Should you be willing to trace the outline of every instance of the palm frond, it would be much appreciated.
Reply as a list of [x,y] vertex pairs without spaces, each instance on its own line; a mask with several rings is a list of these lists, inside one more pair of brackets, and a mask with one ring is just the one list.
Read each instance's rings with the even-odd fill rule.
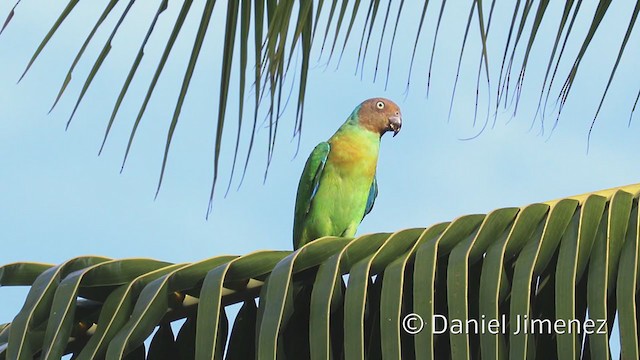
[[[228,188],[232,182],[240,146],[242,122],[246,109],[244,102],[246,85],[252,85],[255,91],[253,129],[248,140],[242,180],[245,174],[253,148],[259,107],[267,110],[269,132],[267,170],[274,152],[278,127],[288,97],[283,95],[283,85],[289,73],[296,72],[294,82],[298,83],[294,135],[298,137],[302,130],[308,73],[312,67],[311,54],[315,48],[327,63],[332,62],[335,50],[339,50],[338,66],[343,54],[348,51],[356,52],[356,43],[349,41],[353,32],[362,25],[356,65],[364,73],[368,46],[372,36],[377,36],[380,40],[373,66],[369,68],[375,82],[386,31],[393,29],[392,40],[388,43],[387,82],[393,58],[410,58],[393,50],[397,29],[417,29],[408,71],[407,90],[411,77],[411,71],[421,35],[434,31],[427,80],[427,94],[430,88],[433,62],[440,25],[458,15],[451,4],[445,12],[446,0],[428,7],[430,1],[424,1],[418,25],[407,19],[404,1],[388,1],[384,10],[380,9],[380,1],[370,1],[367,7],[360,1],[354,1],[350,7],[347,1],[309,2],[260,0],[225,3],[211,0],[201,10],[201,21],[193,39],[194,43],[168,130],[158,185],[160,189],[174,132],[180,119],[180,115],[211,18],[216,11],[227,11],[227,17],[222,27],[225,35],[220,54],[222,58],[214,152],[214,171],[211,190],[210,203],[218,180],[219,164],[225,153],[223,149],[223,131],[227,115],[227,103],[237,95],[229,94],[235,50],[240,49],[240,64],[237,68],[239,84],[238,130],[232,152],[233,159]],[[499,105],[512,106],[516,112],[524,82],[527,65],[532,56],[545,56],[544,50],[532,50],[538,40],[541,27],[557,29],[557,36],[551,49],[545,77],[540,90],[540,100],[534,119],[540,114],[543,130],[547,101],[552,93],[557,100],[554,127],[569,96],[573,84],[580,74],[580,65],[585,56],[608,56],[602,52],[588,52],[593,39],[600,30],[602,23],[612,6],[623,6],[608,0],[600,1],[583,38],[571,31],[577,18],[587,16],[581,1],[566,0],[558,23],[551,23],[554,3],[541,0],[535,9],[533,1],[516,1],[510,26],[492,31],[508,33],[499,72],[488,65],[499,63],[488,50],[499,36],[489,36],[490,21],[485,21],[486,9],[490,6],[490,20],[493,7],[504,5],[493,0],[490,5],[474,0],[468,18],[459,61],[463,58],[465,48],[478,40],[482,45],[481,60],[487,76],[487,91],[492,92],[490,78],[496,78],[492,107],[497,111]],[[124,98],[139,69],[147,42],[158,27],[173,26],[151,82],[132,128],[123,163],[130,152],[136,132],[187,15],[192,11],[192,0],[183,1],[178,16],[174,19],[160,17],[167,7],[167,0],[161,0],[120,91],[106,129],[102,149]],[[92,62],[93,66],[84,79],[82,89],[76,100],[72,116],[90,89],[93,80],[110,51],[112,38],[129,35],[120,30],[120,25],[132,20],[129,10],[138,4],[130,0],[125,7],[118,7],[118,1],[104,0],[105,8],[82,42],[54,102],[54,107],[72,80],[72,73],[79,61],[89,56],[85,51],[98,30],[106,26],[108,17],[118,16],[119,20],[110,29],[111,35]],[[36,49],[25,70],[25,75],[43,53],[68,17],[75,15],[77,0],[70,0]],[[626,31],[620,35],[622,42],[599,105],[594,109],[593,126],[599,114],[635,25],[640,1],[637,1]],[[566,44],[580,44],[580,50],[572,59],[564,52]],[[19,0],[4,21],[3,30],[20,11]],[[436,26],[424,26],[428,10],[437,13]],[[552,85],[556,76],[564,76],[565,80],[557,93]],[[561,58],[573,64],[565,75],[559,66]],[[248,79],[245,72],[252,66],[256,69],[254,79]],[[470,31],[470,25],[477,16],[478,31]],[[249,62],[248,53],[252,46],[255,52],[253,63]],[[518,69],[514,61],[520,55],[523,59]],[[302,54],[302,62],[291,61]],[[325,52],[325,45],[330,45],[330,51]],[[398,15],[390,16],[395,8]],[[324,35],[315,37],[316,31]],[[263,95],[269,98],[262,102]],[[555,68],[551,70],[555,58]]]
[[[175,264],[147,259],[112,259],[101,257],[78,257],[56,266],[33,263],[16,263],[0,267],[1,286],[31,286],[23,307],[11,323],[0,326],[0,358],[21,359],[56,359],[71,353],[78,359],[102,358],[117,359],[129,354],[145,357],[145,340],[152,337],[147,359],[178,352],[189,358],[249,358],[274,359],[281,356],[317,359],[342,358],[470,358],[480,355],[488,358],[541,356],[566,359],[610,357],[609,339],[618,313],[622,359],[638,356],[637,317],[638,261],[640,257],[638,207],[640,184],[525,206],[499,209],[486,214],[469,215],[425,228],[366,235],[354,239],[331,237],[318,239],[295,251],[261,251],[242,256],[220,256],[189,264]],[[186,319],[175,339],[171,322]],[[234,318],[228,305],[243,304]],[[449,319],[447,332],[436,320]]]

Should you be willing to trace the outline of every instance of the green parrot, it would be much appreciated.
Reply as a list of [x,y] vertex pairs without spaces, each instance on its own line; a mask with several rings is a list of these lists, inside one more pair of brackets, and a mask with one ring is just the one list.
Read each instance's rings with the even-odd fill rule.
[[298,187],[294,216],[293,237],[294,250],[299,248],[311,241],[324,236],[336,236],[353,237],[363,218],[372,210],[378,191],[376,176],[376,170],[381,137],[388,131],[393,131],[394,136],[399,132],[402,124],[400,108],[393,102],[384,98],[373,98],[365,101],[356,107],[346,121],[328,141],[318,144],[307,159]]

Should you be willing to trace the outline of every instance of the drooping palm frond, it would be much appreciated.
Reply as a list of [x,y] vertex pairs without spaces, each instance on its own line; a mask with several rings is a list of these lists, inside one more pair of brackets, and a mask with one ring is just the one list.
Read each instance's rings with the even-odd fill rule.
[[[232,178],[236,167],[246,107],[244,103],[246,86],[251,84],[255,89],[253,124],[243,168],[245,172],[252,152],[259,107],[267,108],[269,132],[267,169],[273,154],[280,118],[288,96],[282,86],[289,73],[296,72],[294,83],[298,82],[294,136],[302,131],[306,89],[312,50],[316,48],[327,63],[358,47],[357,67],[363,75],[371,38],[380,38],[374,66],[369,68],[375,81],[387,32],[389,33],[386,83],[391,71],[392,58],[410,58],[405,54],[392,54],[398,27],[416,28],[415,42],[408,71],[409,83],[416,53],[421,46],[419,40],[433,33],[431,51],[427,83],[429,89],[436,44],[441,23],[460,13],[467,17],[455,82],[457,81],[464,50],[476,40],[482,44],[477,84],[478,94],[481,76],[485,78],[488,91],[495,91],[494,114],[501,105],[513,104],[514,114],[517,108],[528,64],[542,26],[558,30],[551,49],[536,50],[536,56],[549,60],[540,92],[537,116],[549,113],[556,123],[566,102],[585,56],[609,56],[602,52],[588,52],[591,43],[611,7],[624,5],[601,0],[591,16],[580,1],[568,0],[556,10],[549,0],[533,1],[497,2],[469,1],[468,13],[457,11],[460,3],[424,1],[418,24],[405,20],[408,16],[404,1],[393,1],[383,4],[378,0],[372,0],[368,3],[341,1],[275,1],[249,0],[225,2],[207,0],[201,10],[194,9],[192,0],[184,0],[175,19],[164,18],[168,0],[160,0],[123,85],[114,85],[114,89],[120,88],[104,137],[106,141],[124,98],[139,69],[149,39],[160,26],[173,26],[132,128],[123,166],[147,106],[170,55],[174,54],[174,44],[184,28],[186,18],[195,11],[201,11],[201,16],[177,100],[168,130],[158,189],[161,185],[173,136],[207,32],[211,31],[210,21],[216,11],[227,11],[224,26],[215,28],[224,30],[224,38],[219,55],[222,60],[214,154],[214,170],[211,198],[217,181],[228,101],[236,95],[229,93],[235,52],[239,52],[238,83],[238,126],[233,154]],[[120,26],[127,21],[140,21],[130,17],[130,10],[136,5],[135,1],[104,0],[104,9],[83,42],[67,73],[55,100],[54,107],[65,92],[79,60],[92,56],[84,52],[108,18],[117,18],[100,53],[90,61],[95,63],[84,81],[69,122],[110,52],[112,40],[121,33]],[[620,34],[621,44],[599,105],[593,110],[595,123],[635,25],[640,4],[637,0],[624,34]],[[70,0],[34,53],[25,70],[25,75],[76,8],[79,0]],[[495,7],[513,7],[509,28],[490,28]],[[591,22],[585,35],[575,34],[576,19],[584,18]],[[494,42],[504,49],[502,59],[486,50]],[[3,24],[3,30],[20,10],[18,0]],[[568,44],[578,45],[580,51],[571,58],[565,51]],[[424,22],[430,11],[438,15],[435,26]],[[556,24],[552,22],[550,13],[562,9],[562,15]],[[505,42],[500,44],[493,33],[509,33]],[[567,74],[562,74],[561,60],[571,65]],[[359,42],[353,39],[358,26],[362,26]],[[558,92],[554,90],[553,83],[564,78]],[[493,73],[489,64],[500,64],[498,73]],[[247,70],[254,66],[253,76],[248,76]],[[302,61],[292,61],[301,54]]]
[[[178,352],[185,358],[210,359],[273,359],[277,357],[322,359],[407,358],[516,358],[606,359],[610,357],[609,339],[617,316],[622,358],[639,358],[637,297],[640,250],[638,212],[639,184],[529,206],[498,209],[488,214],[470,215],[426,228],[366,235],[354,239],[326,237],[310,243],[296,251],[261,251],[242,256],[220,256],[189,264],[174,264],[148,259],[115,260],[96,256],[75,258],[59,265],[16,263],[0,267],[0,286],[31,286],[23,307],[10,324],[0,327],[0,359],[59,359],[63,354],[74,353],[74,359],[146,358],[144,340],[153,335],[147,354],[148,359],[170,358]],[[227,312],[229,304],[243,303],[231,325]],[[170,324],[178,319],[186,319],[175,338]],[[449,320],[448,330],[441,332],[444,324],[431,322],[443,316]],[[480,324],[498,320],[500,327],[489,328]],[[521,331],[525,318],[531,320],[529,331]]]

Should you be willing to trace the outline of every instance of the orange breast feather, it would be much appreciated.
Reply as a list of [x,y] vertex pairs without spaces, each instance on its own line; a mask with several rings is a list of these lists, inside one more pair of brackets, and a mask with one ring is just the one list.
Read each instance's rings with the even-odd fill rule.
[[331,142],[331,152],[329,156],[331,160],[330,162],[336,166],[340,171],[356,172],[368,177],[373,177],[376,171],[377,155],[377,149],[362,144],[362,142],[349,141],[347,137],[338,137]]

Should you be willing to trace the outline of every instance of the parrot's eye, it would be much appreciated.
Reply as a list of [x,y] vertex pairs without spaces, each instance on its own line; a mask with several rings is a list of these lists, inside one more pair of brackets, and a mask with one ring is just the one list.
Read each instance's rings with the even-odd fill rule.
[[376,107],[379,109],[383,109],[385,106],[384,102],[380,101],[376,103]]

